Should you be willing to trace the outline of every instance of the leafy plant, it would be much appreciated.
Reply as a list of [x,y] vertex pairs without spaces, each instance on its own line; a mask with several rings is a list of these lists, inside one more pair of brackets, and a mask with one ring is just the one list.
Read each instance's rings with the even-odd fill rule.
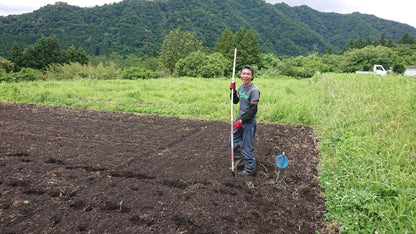
[[175,30],[172,30],[165,38],[162,45],[161,50],[161,61],[164,67],[168,69],[173,72],[176,62],[181,59],[186,57],[193,52],[203,50],[203,46],[202,42],[197,39],[191,32],[187,31],[182,32],[180,27]]
[[181,59],[176,63],[175,67],[175,71],[178,76],[202,77],[207,78],[223,77],[225,73],[227,67],[228,61],[219,53],[215,53],[208,55],[200,51],[192,53],[185,58]]
[[122,210],[123,201],[122,199],[119,203],[120,211]]
[[14,82],[29,81],[33,81],[38,80],[38,77],[35,70],[30,68],[22,68],[21,71],[13,73],[7,73],[2,75],[0,79],[1,82],[1,80],[9,82]]
[[59,80],[82,79],[86,78],[93,79],[100,79],[105,80],[112,79],[116,79],[120,78],[120,75],[123,71],[110,61],[109,63],[105,65],[100,62],[97,66],[93,66],[89,64],[72,63],[68,64],[53,64],[48,66],[47,70],[43,74],[44,80]]
[[6,73],[13,71],[14,67],[14,63],[8,60],[7,60],[0,56],[0,73],[4,72],[8,72]]
[[125,71],[122,76],[122,79],[133,80],[144,79],[154,79],[159,78],[161,77],[159,73],[155,72],[143,68],[135,67],[137,68],[132,68]]
[[380,46],[376,47],[372,46],[370,46],[360,49],[354,49],[346,52],[343,56],[343,64],[340,66],[343,72],[368,71],[372,71],[374,64],[379,64],[386,68],[390,68],[393,64],[393,62],[397,55],[394,51],[389,48]]

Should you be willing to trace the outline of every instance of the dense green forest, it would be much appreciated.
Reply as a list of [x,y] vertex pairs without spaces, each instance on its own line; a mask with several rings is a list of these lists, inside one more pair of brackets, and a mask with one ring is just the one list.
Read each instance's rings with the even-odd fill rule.
[[95,56],[102,55],[108,55],[114,52],[123,55],[134,55],[140,57],[150,57],[160,52],[163,41],[170,31],[180,27],[184,31],[188,31],[195,35],[208,50],[214,51],[215,45],[223,32],[227,27],[235,34],[242,26],[252,31],[257,39],[262,53],[276,53],[280,55],[307,55],[313,53],[323,54],[330,48],[336,52],[342,50],[349,41],[360,37],[374,41],[379,40],[382,35],[387,39],[398,41],[406,32],[412,37],[416,37],[416,29],[408,25],[375,17],[376,16],[357,13],[349,14],[323,13],[312,9],[306,6],[291,7],[283,3],[273,5],[261,0],[206,0],[202,1],[194,0],[125,0],[121,2],[88,8],[75,7],[62,2],[43,7],[31,13],[0,17],[0,56],[8,57],[15,42],[22,48],[35,45],[41,36],[48,37],[55,36],[64,50],[72,46],[83,49],[89,55]]

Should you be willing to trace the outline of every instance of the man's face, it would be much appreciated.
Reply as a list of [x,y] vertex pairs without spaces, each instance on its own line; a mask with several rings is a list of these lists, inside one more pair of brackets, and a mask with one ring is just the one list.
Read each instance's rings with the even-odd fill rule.
[[251,84],[251,81],[253,77],[252,74],[251,70],[247,69],[243,69],[241,72],[241,79],[245,87],[246,86],[247,86]]

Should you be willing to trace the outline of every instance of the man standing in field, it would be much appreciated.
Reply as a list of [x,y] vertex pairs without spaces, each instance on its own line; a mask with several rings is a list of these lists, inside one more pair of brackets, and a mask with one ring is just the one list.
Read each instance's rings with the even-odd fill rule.
[[236,91],[234,82],[230,84],[230,89],[234,94],[233,103],[236,104],[240,102],[239,112],[234,125],[233,137],[234,141],[234,155],[235,167],[244,166],[244,170],[238,172],[238,175],[256,175],[256,161],[253,152],[253,141],[256,130],[256,115],[258,107],[258,103],[260,98],[260,92],[257,86],[252,81],[254,78],[254,71],[253,67],[249,65],[245,65],[241,71],[241,79],[243,84]]

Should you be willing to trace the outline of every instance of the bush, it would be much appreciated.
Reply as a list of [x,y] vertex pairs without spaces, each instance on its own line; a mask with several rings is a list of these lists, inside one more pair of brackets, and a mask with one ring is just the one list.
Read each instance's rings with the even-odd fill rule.
[[325,63],[322,58],[315,54],[312,54],[306,57],[300,56],[295,58],[291,57],[285,58],[282,65],[280,66],[280,70],[282,75],[296,77],[305,78],[309,78],[313,76],[317,72],[330,72],[336,70],[336,67]]
[[341,68],[343,72],[368,71],[372,71],[374,64],[380,64],[385,68],[389,68],[392,66],[394,58],[398,55],[389,48],[385,47],[380,47],[368,46],[361,49],[355,49],[348,51],[344,54],[344,60],[342,64]]
[[8,73],[0,72],[0,82],[12,82],[29,81],[33,81],[38,80],[38,77],[35,70],[30,68],[22,68],[21,71],[14,73]]
[[7,73],[5,73],[1,68],[0,70],[0,82],[7,81]]
[[109,64],[104,65],[100,63],[96,66],[89,64],[85,64],[83,65],[79,63],[74,63],[59,65],[61,64],[53,64],[48,67],[44,75],[45,80],[66,80],[87,78],[94,79],[107,80],[112,79],[116,79],[120,78],[121,69],[120,69],[112,62],[107,63]]
[[38,79],[38,78],[34,69],[30,68],[22,68],[22,70],[20,72],[16,73],[15,80],[16,82],[23,81],[34,81]]
[[393,72],[400,73],[398,74],[402,74],[406,71],[406,67],[404,63],[402,62],[400,62],[393,65]]
[[143,68],[135,67],[136,68],[132,68],[125,71],[122,76],[122,79],[134,80],[143,79],[154,79],[159,78],[161,77],[159,73],[148,70]]
[[227,69],[227,66],[228,62],[222,54],[218,53],[214,53],[210,55],[209,55],[205,65],[201,68],[201,76],[205,78],[211,78],[222,77],[224,76]]
[[179,76],[183,76],[196,77],[200,76],[199,74],[202,66],[204,66],[206,61],[208,60],[208,55],[200,51],[198,51],[192,53],[188,56],[182,59],[179,59],[177,63],[175,65],[175,73]]
[[225,73],[227,66],[228,62],[227,61],[222,54],[218,53],[214,53],[209,55],[199,51],[192,53],[185,58],[179,60],[175,65],[175,73],[179,76],[201,77],[208,78],[223,77]]
[[0,70],[4,70],[3,71],[8,73],[9,72],[13,71],[14,65],[14,63],[8,60],[7,60],[0,56]]
[[22,68],[20,72],[14,73],[9,73],[10,75],[11,80],[10,81],[20,82],[21,81],[34,81],[38,79],[38,78],[34,69],[30,68]]

